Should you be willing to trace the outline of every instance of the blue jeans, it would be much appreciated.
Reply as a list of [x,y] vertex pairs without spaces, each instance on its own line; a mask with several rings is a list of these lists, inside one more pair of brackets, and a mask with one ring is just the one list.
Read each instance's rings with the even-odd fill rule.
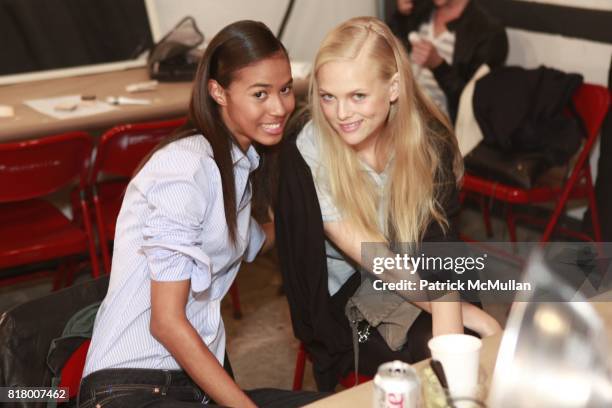
[[[82,380],[78,400],[78,408],[115,408],[174,407],[196,407],[208,403],[207,407],[215,407],[214,402],[210,402],[205,394],[184,371],[176,370],[130,369],[105,369],[90,374]],[[273,389],[258,389],[244,392],[260,407],[277,408],[300,407],[330,394],[310,392],[296,392]]]

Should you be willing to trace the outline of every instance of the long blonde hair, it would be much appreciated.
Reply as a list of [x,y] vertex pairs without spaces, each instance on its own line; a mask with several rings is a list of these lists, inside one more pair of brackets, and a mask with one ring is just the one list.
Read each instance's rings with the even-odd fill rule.
[[[402,242],[411,246],[419,243],[433,219],[446,231],[449,225],[442,207],[442,191],[448,191],[439,184],[456,184],[462,175],[463,169],[455,137],[447,118],[421,91],[415,83],[407,54],[401,43],[381,20],[373,17],[358,17],[347,21],[334,29],[325,38],[315,58],[313,74],[310,85],[311,110],[321,152],[321,157],[332,198],[345,219],[361,231],[378,240]],[[391,106],[385,127],[379,138],[386,151],[393,152],[394,157],[387,189],[384,193],[389,199],[382,201],[371,177],[365,172],[354,150],[343,141],[327,121],[320,106],[317,76],[319,69],[328,62],[354,60],[362,55],[368,56],[372,67],[383,81],[389,81],[397,71],[399,78],[399,97]],[[384,202],[387,207],[385,211],[388,231],[380,231],[378,221],[378,207]]]

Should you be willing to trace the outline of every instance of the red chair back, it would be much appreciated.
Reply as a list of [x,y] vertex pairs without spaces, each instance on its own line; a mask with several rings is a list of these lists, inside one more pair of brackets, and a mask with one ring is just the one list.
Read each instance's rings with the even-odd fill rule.
[[93,147],[93,140],[88,134],[81,132],[70,133],[26,141],[0,144],[0,198],[0,202],[9,202],[20,201],[47,195],[65,186],[78,177],[80,187],[84,188],[87,178],[87,173]]
[[185,118],[167,121],[138,124],[129,124],[117,126],[104,133],[100,141],[92,173],[92,179],[95,183],[100,172],[130,178],[144,157],[158,144],[167,137],[176,129],[185,123]]
[[573,94],[573,101],[577,111],[582,118],[587,129],[588,137],[595,137],[598,133],[608,110],[610,98],[610,91],[604,87],[590,84],[584,84]]

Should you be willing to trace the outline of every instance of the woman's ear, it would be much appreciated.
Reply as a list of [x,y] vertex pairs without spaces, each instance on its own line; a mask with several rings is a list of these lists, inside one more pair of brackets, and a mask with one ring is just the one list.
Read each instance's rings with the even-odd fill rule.
[[225,90],[217,81],[213,79],[209,79],[208,84],[208,91],[211,97],[221,106],[227,106],[226,94]]
[[390,82],[389,95],[390,102],[393,103],[399,98],[399,88],[400,90],[399,81],[399,72],[396,72],[392,77]]

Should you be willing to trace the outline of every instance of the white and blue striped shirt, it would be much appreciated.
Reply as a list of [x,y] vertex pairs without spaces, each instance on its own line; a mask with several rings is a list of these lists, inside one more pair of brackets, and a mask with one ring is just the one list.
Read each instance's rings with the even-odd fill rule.
[[111,277],[108,292],[98,312],[83,376],[102,369],[121,368],[181,369],[172,356],[150,333],[151,304],[150,281],[177,281],[190,279],[191,289],[185,311],[188,319],[211,351],[222,365],[225,351],[225,332],[220,313],[220,303],[235,278],[242,260],[252,261],[262,246],[265,236],[261,228],[251,217],[251,191],[249,175],[259,165],[259,158],[252,145],[245,155],[236,145],[232,146],[237,206],[237,242],[235,247],[231,245],[226,224],[220,175],[209,142],[199,134],[176,141],[157,151],[129,184],[117,222]]
[[[450,65],[452,65],[456,39],[455,33],[447,30],[444,31],[435,36],[434,31],[433,12],[430,19],[419,26],[418,33],[421,39],[429,40],[436,49],[439,55]],[[413,70],[417,82],[434,103],[445,113],[448,115],[448,103],[446,95],[436,80],[432,71],[426,68],[413,64]]]

